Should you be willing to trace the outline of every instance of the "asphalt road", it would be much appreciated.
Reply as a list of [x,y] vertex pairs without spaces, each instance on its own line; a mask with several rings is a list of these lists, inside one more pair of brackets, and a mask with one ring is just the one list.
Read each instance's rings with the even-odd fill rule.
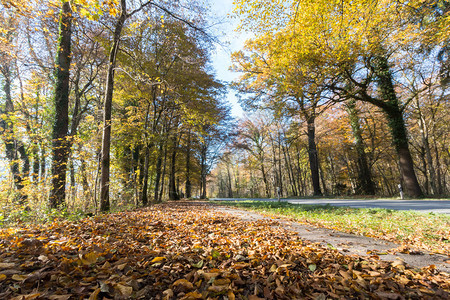
[[[356,208],[383,208],[397,210],[413,210],[426,213],[434,212],[432,213],[450,214],[450,200],[397,200],[369,199],[371,200],[363,199],[281,199],[281,201],[296,204],[314,204],[338,206],[346,206]],[[277,199],[255,198],[212,198],[213,201],[246,201],[250,200],[261,201],[277,201]]]

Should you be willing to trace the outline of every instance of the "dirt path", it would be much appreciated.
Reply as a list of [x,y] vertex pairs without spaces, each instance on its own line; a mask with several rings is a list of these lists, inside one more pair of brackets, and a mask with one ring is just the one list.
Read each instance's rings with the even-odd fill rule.
[[329,229],[309,226],[290,221],[284,218],[278,218],[274,219],[257,213],[225,206],[220,206],[212,204],[216,210],[239,218],[245,221],[252,221],[264,219],[269,219],[277,221],[286,229],[297,232],[301,238],[315,243],[319,243],[324,246],[338,249],[341,253],[349,255],[353,254],[361,256],[366,256],[379,257],[380,260],[389,261],[402,260],[407,264],[414,267],[426,267],[433,265],[440,271],[450,273],[450,257],[443,255],[430,253],[423,251],[410,251],[410,254],[406,253],[401,253],[400,245],[390,242],[384,240],[371,238],[360,235],[349,234]]

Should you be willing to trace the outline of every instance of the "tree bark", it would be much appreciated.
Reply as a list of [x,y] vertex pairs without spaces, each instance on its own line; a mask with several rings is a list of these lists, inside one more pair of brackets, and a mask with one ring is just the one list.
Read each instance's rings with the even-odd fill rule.
[[356,192],[357,194],[374,195],[375,193],[375,185],[373,181],[371,171],[368,162],[363,139],[362,135],[362,131],[359,120],[358,113],[356,109],[356,105],[355,100],[352,99],[347,102],[347,109],[349,116],[353,137],[355,141],[355,147],[357,154],[358,176],[358,188]]
[[46,159],[45,155],[46,155],[45,147],[43,143],[41,143],[40,148],[41,148],[40,161],[40,181],[44,181],[46,177]]
[[149,171],[150,150],[151,145],[146,145],[144,162],[143,175],[143,181],[141,195],[141,201],[143,206],[147,206],[148,204],[148,191]]
[[[5,99],[5,106],[4,110],[0,110],[0,121],[1,135],[5,145],[6,158],[8,159],[10,169],[14,184],[18,192],[18,200],[19,204],[25,203],[28,197],[23,193],[24,181],[28,176],[29,170],[29,157],[21,140],[15,136],[14,127],[14,121],[10,118],[14,115],[15,110],[11,92],[12,78],[12,74],[11,70],[12,64],[12,58],[5,54],[2,58],[2,65],[0,66],[0,70],[3,76],[4,82],[3,86]],[[6,35],[6,40],[11,42],[14,35],[12,31],[8,31]],[[20,165],[18,159],[18,154],[20,154],[20,158],[22,161],[22,173],[20,170]],[[11,23],[6,26],[14,27]]]
[[65,204],[65,195],[66,175],[68,158],[67,143],[69,119],[68,115],[69,97],[69,83],[71,55],[71,38],[72,14],[70,2],[64,2],[62,6],[60,20],[59,42],[56,63],[56,79],[54,104],[55,106],[55,120],[53,125],[52,144],[52,152],[53,156],[51,170],[52,171],[51,186],[49,201],[50,208],[59,208]]
[[232,183],[231,178],[231,174],[229,165],[227,162],[227,196],[228,198],[232,198],[233,196]]
[[190,179],[190,169],[191,149],[191,133],[189,129],[188,134],[188,136],[186,154],[186,173],[185,192],[185,197],[189,199],[192,195],[191,196],[192,191],[192,187]]
[[32,171],[32,175],[33,183],[36,184],[39,182],[39,173],[40,161],[38,144],[37,143],[33,143],[32,150],[33,166]]
[[[80,168],[83,193],[85,204],[89,203],[91,200],[90,193],[91,195],[90,190],[87,175],[87,169],[86,162],[82,157],[81,159],[81,164]],[[84,206],[87,207],[87,205]]]
[[206,199],[206,177],[207,173],[206,166],[207,146],[204,144],[203,143],[201,150],[201,179],[200,198],[202,199]]
[[422,145],[424,149],[426,160],[428,167],[428,171],[429,173],[431,190],[432,194],[437,194],[437,187],[436,174],[433,159],[431,153],[431,146],[430,148],[428,129],[426,125],[426,122],[421,110],[420,103],[417,97],[417,105],[416,109],[419,115],[419,124],[422,140]]
[[179,195],[176,190],[176,164],[177,144],[177,138],[176,135],[173,139],[173,147],[171,157],[171,165],[169,181],[169,199],[172,200],[178,200],[180,199]]
[[154,201],[155,203],[159,203],[160,201],[159,194],[159,190],[162,172],[162,163],[163,149],[163,145],[161,141],[160,143],[157,160],[156,167],[156,174],[154,190]]
[[167,152],[168,154],[167,146],[167,142],[164,146],[164,151],[163,168],[161,178],[161,186],[159,194],[159,200],[161,201],[163,198],[165,183],[166,172],[167,162]]
[[407,133],[405,123],[402,112],[399,106],[399,102],[394,88],[392,76],[389,67],[387,59],[385,56],[380,56],[375,59],[375,68],[380,95],[385,104],[384,109],[385,114],[388,120],[388,124],[393,138],[393,143],[397,152],[401,174],[405,187],[406,194],[412,197],[417,198],[423,197],[422,191],[418,182],[414,168],[412,157],[409,149]]
[[320,185],[319,168],[319,164],[316,144],[315,139],[315,116],[310,116],[307,120],[307,125],[308,147],[308,152],[310,167],[311,177],[313,189],[313,195],[318,196],[322,195]]
[[110,179],[110,155],[111,133],[111,115],[114,84],[114,76],[116,63],[116,59],[119,48],[121,33],[125,22],[127,18],[126,0],[121,0],[121,13],[115,27],[113,37],[113,41],[109,56],[109,64],[107,73],[105,97],[104,102],[103,131],[101,157],[101,172],[100,195],[100,211],[104,212],[109,211],[110,207],[109,191]]
[[286,146],[282,146],[283,154],[284,154],[285,162],[287,168],[288,176],[291,186],[293,196],[298,196],[298,193],[295,178],[294,171],[293,171],[291,159],[289,153],[289,148]]

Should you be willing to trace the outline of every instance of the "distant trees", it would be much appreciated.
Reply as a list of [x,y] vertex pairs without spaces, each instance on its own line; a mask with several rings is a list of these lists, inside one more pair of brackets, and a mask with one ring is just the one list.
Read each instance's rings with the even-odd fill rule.
[[[246,91],[248,96],[244,102],[252,101],[256,106],[269,108],[276,112],[285,107],[296,91],[301,91],[303,96],[315,89],[319,103],[348,101],[357,148],[360,191],[370,194],[374,192],[369,165],[365,167],[363,146],[359,140],[358,122],[352,110],[352,102],[367,103],[382,111],[392,136],[391,140],[397,156],[401,180],[407,194],[413,197],[422,197],[423,193],[416,174],[407,129],[406,112],[414,99],[426,90],[426,84],[404,94],[400,89],[405,86],[405,81],[418,73],[410,72],[402,78],[399,72],[410,65],[411,57],[420,56],[426,46],[428,53],[434,53],[431,49],[436,48],[442,53],[442,44],[448,43],[448,37],[442,31],[449,19],[444,17],[447,6],[439,2],[411,3],[388,1],[359,1],[330,3],[326,1],[285,1],[270,3],[255,1],[237,1],[235,6],[237,14],[242,18],[242,26],[259,35],[247,44],[245,51],[235,54],[235,69],[243,73],[238,85],[241,91]],[[319,191],[317,173],[311,166],[311,177],[316,195]],[[446,94],[445,89],[432,79],[436,88]],[[325,172],[319,172],[323,183]],[[419,47],[417,41],[427,43]],[[434,11],[433,17],[425,17]],[[430,63],[429,59],[421,63]]]

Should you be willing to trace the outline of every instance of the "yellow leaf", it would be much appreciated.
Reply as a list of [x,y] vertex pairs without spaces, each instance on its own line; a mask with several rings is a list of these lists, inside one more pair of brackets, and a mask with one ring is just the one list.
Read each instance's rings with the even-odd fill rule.
[[99,255],[93,252],[91,252],[83,255],[79,255],[80,257],[80,259],[83,265],[88,265],[96,263],[97,259],[98,259]]
[[152,263],[159,262],[167,259],[165,258],[167,257],[156,257],[150,262]]
[[233,292],[230,290],[227,295],[229,300],[235,300],[235,296]]
[[100,292],[101,291],[100,288],[98,288],[90,295],[89,300],[96,300],[98,299],[98,295]]
[[0,282],[4,281],[7,277],[5,274],[0,274]]
[[89,15],[89,13],[85,8],[81,8],[80,11],[80,15],[87,16]]

